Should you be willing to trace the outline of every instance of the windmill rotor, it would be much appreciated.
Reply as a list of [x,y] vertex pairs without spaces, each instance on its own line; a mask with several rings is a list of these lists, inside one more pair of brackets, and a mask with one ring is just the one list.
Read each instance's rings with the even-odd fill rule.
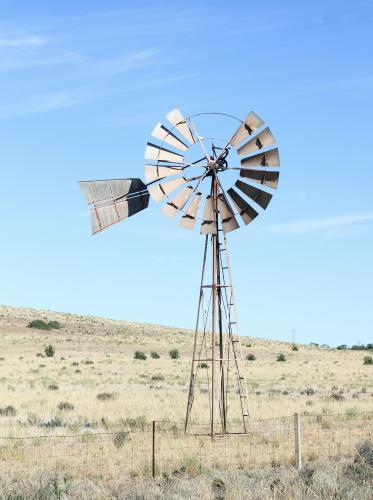
[[[198,226],[200,234],[205,236],[201,281],[185,425],[186,433],[191,417],[192,409],[198,392],[197,387],[201,380],[209,397],[208,410],[212,436],[229,433],[230,398],[237,393],[244,432],[248,432],[249,411],[247,389],[239,338],[239,331],[228,250],[227,233],[240,229],[240,224],[248,225],[267,209],[278,186],[280,159],[275,137],[262,118],[251,110],[243,121],[226,113],[200,113],[186,117],[177,107],[167,114],[165,123],[158,122],[150,133],[152,139],[146,143],[144,172],[145,182],[138,178],[85,181],[79,183],[90,209],[92,235],[97,233],[148,208],[150,199],[161,204],[161,212],[171,219],[175,219],[180,227],[191,230]],[[199,130],[205,130],[203,120],[213,121],[215,134],[218,121],[221,125],[216,136],[208,130],[205,136],[199,135]],[[200,365],[208,363],[212,371],[206,380],[201,374]],[[232,391],[232,370],[237,390]],[[211,273],[208,274],[207,260],[210,259]]]

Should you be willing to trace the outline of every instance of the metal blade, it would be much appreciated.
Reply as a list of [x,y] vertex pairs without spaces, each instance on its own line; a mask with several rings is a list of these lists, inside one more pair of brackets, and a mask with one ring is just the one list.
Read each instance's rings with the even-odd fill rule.
[[190,144],[194,144],[195,142],[192,132],[185,120],[181,112],[177,107],[166,115],[166,117],[171,124],[176,127],[179,132],[187,139]]
[[264,209],[266,209],[272,197],[272,195],[253,186],[251,186],[239,180],[234,185],[239,189],[256,203]]
[[279,172],[266,171],[260,170],[254,170],[244,169],[240,171],[240,176],[248,179],[254,182],[264,185],[273,189],[277,189],[279,177]]
[[149,193],[145,184],[139,179],[113,179],[115,180],[86,181],[80,182],[81,189],[86,198],[88,204],[94,207],[90,209],[91,221],[91,229],[92,235],[103,230],[103,229],[129,217],[146,208],[149,202]]
[[145,159],[153,160],[162,161],[181,164],[184,163],[184,157],[167,149],[161,147],[148,142],[145,152]]
[[189,147],[184,143],[175,135],[163,125],[159,122],[155,127],[151,133],[152,136],[162,141],[166,142],[172,146],[185,152]]
[[200,232],[200,234],[217,234],[217,227],[215,218],[213,197],[210,195],[206,197],[206,201],[204,209],[203,217]]
[[189,185],[185,188],[175,197],[170,201],[165,204],[162,208],[162,212],[166,215],[172,218],[176,216],[177,214],[186,204],[193,191],[193,187]]
[[258,212],[251,207],[232,187],[227,192],[231,199],[237,211],[240,215],[243,221],[247,225],[254,219],[258,216]]
[[280,165],[279,153],[278,148],[276,148],[269,151],[262,153],[256,154],[241,160],[241,165],[244,166],[254,167],[258,166],[279,167]]
[[261,132],[242,146],[237,150],[237,155],[241,156],[245,154],[250,153],[263,148],[271,145],[276,142],[274,137],[270,131],[268,127]]
[[150,165],[145,165],[144,170],[145,174],[145,178],[147,182],[151,182],[158,179],[183,173],[183,167],[170,166]]
[[236,131],[232,138],[230,139],[229,143],[234,147],[235,147],[250,135],[265,122],[252,111],[248,115],[245,121],[241,123],[240,127]]
[[181,178],[174,179],[166,182],[153,185],[148,187],[149,192],[154,201],[159,202],[164,199],[167,195],[188,181],[182,176]]
[[193,229],[196,222],[196,218],[202,196],[202,192],[197,192],[194,196],[187,209],[182,217],[179,222],[179,226],[183,227],[187,229]]
[[239,224],[238,224],[233,211],[223,193],[218,196],[218,205],[221,218],[222,222],[222,226],[224,233],[230,232],[239,228]]
[[98,201],[107,200],[112,200],[118,197],[146,190],[147,188],[141,179],[135,178],[128,178],[126,179],[111,179],[105,180],[83,181],[79,182],[81,191],[85,197],[88,204],[94,203]]

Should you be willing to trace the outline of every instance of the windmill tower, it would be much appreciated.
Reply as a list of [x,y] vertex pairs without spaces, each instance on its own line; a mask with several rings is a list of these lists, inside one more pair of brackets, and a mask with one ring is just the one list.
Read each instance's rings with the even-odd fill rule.
[[[179,226],[192,230],[200,220],[200,234],[204,236],[204,248],[185,424],[187,433],[197,406],[199,420],[208,420],[211,437],[237,431],[237,422],[240,422],[240,432],[247,432],[249,415],[248,395],[242,356],[228,247],[227,233],[240,228],[237,217],[246,225],[253,221],[261,211],[266,209],[272,197],[271,190],[277,188],[279,176],[279,155],[272,133],[259,116],[251,111],[243,122],[235,117],[221,113],[203,113],[185,118],[178,108],[165,115],[170,125],[157,124],[151,133],[158,143],[147,142],[145,153],[145,183],[139,178],[90,181],[79,182],[90,208],[92,234],[98,233],[107,227],[123,220],[148,207],[150,196],[156,203],[162,203],[162,212],[170,218],[178,218]],[[199,135],[200,126],[217,128],[219,122],[219,134]],[[236,421],[234,429],[231,421]]]

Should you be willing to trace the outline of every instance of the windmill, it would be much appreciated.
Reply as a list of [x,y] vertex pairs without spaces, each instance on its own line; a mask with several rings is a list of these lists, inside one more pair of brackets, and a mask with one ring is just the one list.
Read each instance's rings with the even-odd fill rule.
[[[226,234],[239,228],[238,219],[246,225],[253,221],[261,211],[266,209],[278,184],[279,153],[274,136],[258,115],[251,111],[243,121],[233,116],[222,113],[202,113],[185,118],[178,108],[165,115],[169,124],[157,123],[151,134],[153,138],[145,147],[145,182],[138,178],[85,181],[79,183],[90,209],[92,235],[147,208],[151,197],[156,203],[162,203],[162,212],[170,218],[178,218],[178,225],[191,231],[200,220],[200,234],[204,236],[204,248],[185,424],[185,432],[189,429],[195,407],[207,414],[211,436],[233,432],[230,422],[239,416],[240,432],[247,432],[249,423],[248,395],[243,362]],[[200,126],[208,126],[215,128],[212,134],[203,136],[199,134]],[[219,122],[219,134],[215,134]],[[202,399],[197,405],[196,398]]]

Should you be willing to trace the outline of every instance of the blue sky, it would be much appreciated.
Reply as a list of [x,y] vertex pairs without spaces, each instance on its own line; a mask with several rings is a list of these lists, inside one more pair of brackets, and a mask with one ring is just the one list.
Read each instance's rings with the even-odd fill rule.
[[204,111],[221,111],[244,118],[252,108],[269,123],[278,141],[282,158],[280,188],[265,214],[247,227],[230,235],[231,256],[242,334],[290,340],[294,329],[297,342],[339,343],[372,342],[373,165],[370,156],[373,104],[372,34],[373,8],[371,1],[258,2],[167,2],[83,1],[47,2],[1,1],[0,12],[0,97],[2,214],[0,256],[1,276],[0,303],[49,309],[187,327],[194,326],[203,238],[195,231],[190,234],[162,215],[154,202],[149,209],[95,237],[89,236],[89,215],[76,182],[81,179],[143,177],[144,146],[155,123],[177,105],[188,115]]

